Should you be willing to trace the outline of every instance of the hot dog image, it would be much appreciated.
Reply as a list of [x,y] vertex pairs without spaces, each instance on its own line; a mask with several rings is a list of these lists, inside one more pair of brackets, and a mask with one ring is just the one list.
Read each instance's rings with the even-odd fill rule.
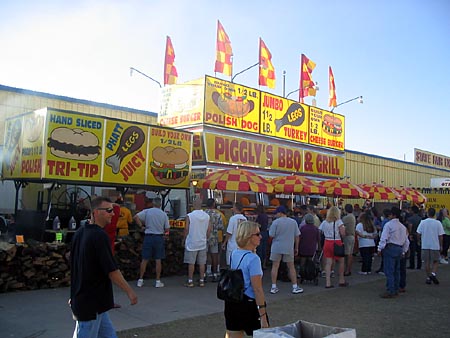
[[326,114],[322,123],[322,128],[324,132],[331,136],[340,136],[342,133],[342,123],[341,119],[337,117],[332,115]]
[[254,102],[251,100],[246,100],[246,96],[233,96],[228,93],[222,95],[216,91],[212,93],[212,99],[215,104],[220,110],[222,112],[229,115],[242,118],[249,114],[254,108]]
[[96,159],[100,153],[99,141],[96,135],[88,131],[84,131],[80,129],[72,129],[64,127],[59,127],[54,129],[48,139],[47,146],[50,147],[50,152],[55,156],[67,159],[91,161]]
[[139,149],[144,143],[145,139],[145,135],[143,131],[139,128],[135,126],[131,126],[126,129],[121,136],[117,150],[113,155],[109,156],[106,160],[106,164],[112,168],[112,173],[117,174],[120,170],[120,165],[123,159],[127,156],[133,153]]
[[171,147],[172,146],[163,147],[157,146],[152,152],[153,161],[150,163],[151,167],[151,172],[157,181],[165,185],[175,185],[184,181],[189,174],[189,154],[184,149]]
[[20,144],[20,140],[22,133],[22,122],[20,119],[16,119],[14,122],[10,123],[6,132],[4,152],[4,160],[8,171],[12,174],[19,158],[21,150]]
[[289,107],[284,116],[280,119],[276,119],[275,121],[276,131],[278,132],[281,128],[281,127],[285,125],[298,126],[302,125],[305,120],[305,112],[303,107],[298,103],[292,103]]

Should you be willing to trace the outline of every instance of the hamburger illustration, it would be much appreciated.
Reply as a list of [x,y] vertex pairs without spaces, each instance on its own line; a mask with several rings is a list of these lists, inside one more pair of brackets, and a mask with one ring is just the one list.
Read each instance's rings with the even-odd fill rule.
[[331,136],[340,136],[342,133],[342,122],[340,118],[327,114],[326,114],[322,123],[322,127],[324,132]]
[[162,147],[157,146],[152,152],[153,161],[150,164],[151,168],[151,172],[157,181],[165,185],[176,185],[184,181],[189,174],[189,154],[184,149],[171,147],[172,146]]
[[91,161],[97,158],[100,153],[99,141],[96,135],[88,131],[84,131],[80,129],[72,129],[64,127],[58,127],[52,131],[47,144],[52,154],[58,157],[67,159]]

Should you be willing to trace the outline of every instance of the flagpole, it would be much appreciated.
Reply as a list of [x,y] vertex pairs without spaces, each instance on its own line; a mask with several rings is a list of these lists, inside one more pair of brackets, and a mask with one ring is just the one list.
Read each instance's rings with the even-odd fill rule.
[[239,72],[232,76],[231,81],[233,84],[233,81],[236,76],[241,74],[259,65],[259,61],[258,63],[253,64],[255,65],[250,66],[243,70]]

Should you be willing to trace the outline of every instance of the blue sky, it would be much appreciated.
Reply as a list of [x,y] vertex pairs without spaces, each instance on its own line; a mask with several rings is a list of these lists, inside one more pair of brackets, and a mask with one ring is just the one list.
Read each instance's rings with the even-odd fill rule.
[[[260,89],[282,95],[282,71],[286,71],[286,93],[299,88],[300,55],[304,53],[317,64],[312,76],[320,88],[316,98],[318,106],[326,109],[328,102],[328,65],[332,66],[335,78],[338,104],[361,94],[364,98],[364,105],[355,101],[338,107],[335,111],[346,116],[346,149],[413,161],[414,147],[450,157],[447,127],[450,121],[450,1],[445,0],[313,1],[296,0],[278,1],[248,1],[166,0],[144,1],[140,0],[118,1],[38,1],[24,0],[20,1],[0,1],[0,84],[159,112],[159,87],[138,73],[130,78],[129,67],[134,67],[162,82],[166,34],[171,37],[176,55],[175,63],[181,82],[214,74],[216,27],[219,18],[229,36],[233,47],[235,73],[258,61],[258,38],[262,37],[271,52],[278,83],[274,90]],[[235,82],[257,88],[257,72],[256,68],[236,77]],[[310,105],[311,97],[304,101]]]

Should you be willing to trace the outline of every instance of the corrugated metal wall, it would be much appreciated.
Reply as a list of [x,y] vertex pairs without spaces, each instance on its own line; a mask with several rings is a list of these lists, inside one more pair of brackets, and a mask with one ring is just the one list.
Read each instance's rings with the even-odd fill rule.
[[400,187],[400,186],[411,187],[426,188],[430,187],[431,178],[436,177],[450,177],[450,171],[402,161],[393,159],[385,158],[379,156],[371,155],[350,151],[345,151],[346,176],[350,177],[350,181],[357,184],[374,182],[383,184],[387,186]]

